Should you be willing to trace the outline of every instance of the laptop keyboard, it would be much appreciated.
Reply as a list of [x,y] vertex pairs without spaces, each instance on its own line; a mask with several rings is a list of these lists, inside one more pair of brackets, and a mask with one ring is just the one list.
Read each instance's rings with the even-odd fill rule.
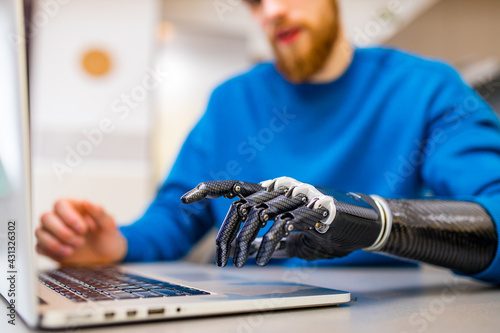
[[160,297],[209,295],[209,292],[204,291],[168,282],[151,279],[137,275],[127,273],[123,273],[114,267],[98,268],[84,268],[62,267],[62,268],[39,273],[38,280],[44,285],[63,296],[75,302],[100,301],[123,299],[153,298]]

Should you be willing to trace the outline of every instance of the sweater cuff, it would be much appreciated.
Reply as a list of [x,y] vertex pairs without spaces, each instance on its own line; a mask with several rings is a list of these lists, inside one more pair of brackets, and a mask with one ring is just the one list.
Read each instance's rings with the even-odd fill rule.
[[127,241],[127,251],[126,255],[123,260],[123,262],[130,262],[145,261],[146,259],[144,249],[147,249],[147,245],[144,238],[139,235],[134,229],[132,225],[126,226],[120,226],[119,229]]

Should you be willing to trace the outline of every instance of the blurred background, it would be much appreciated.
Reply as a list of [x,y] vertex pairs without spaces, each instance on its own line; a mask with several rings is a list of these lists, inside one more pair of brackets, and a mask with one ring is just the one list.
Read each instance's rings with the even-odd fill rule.
[[[143,212],[168,172],[186,135],[203,112],[212,89],[227,78],[244,71],[255,63],[272,58],[266,40],[252,20],[243,2],[235,0],[32,0],[27,39],[30,44],[30,68],[33,138],[35,218],[52,207],[55,200],[61,197],[86,198],[101,204],[116,217],[120,224],[130,223]],[[398,47],[428,56],[442,58],[454,65],[469,83],[500,111],[500,43],[496,42],[500,31],[500,0],[340,0],[344,23],[352,42],[361,48],[381,44]]]

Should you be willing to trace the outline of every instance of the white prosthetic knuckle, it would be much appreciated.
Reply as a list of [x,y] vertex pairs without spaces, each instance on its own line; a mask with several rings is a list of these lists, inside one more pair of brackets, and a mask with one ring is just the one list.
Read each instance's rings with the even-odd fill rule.
[[302,183],[292,178],[288,177],[280,177],[273,179],[264,181],[260,183],[261,186],[266,188],[269,192],[272,189],[276,189],[282,186],[286,187],[287,188],[291,188],[299,185],[302,184]]
[[292,196],[295,196],[299,194],[303,194],[308,198],[308,202],[315,200],[313,208],[317,209],[322,207],[328,210],[328,216],[325,218],[319,221],[321,223],[315,229],[320,233],[325,233],[329,228],[336,216],[336,208],[333,197],[325,195],[313,186],[309,184],[303,183],[287,176],[265,181],[259,184],[267,189],[267,190],[279,188],[280,186],[284,186],[288,188],[293,188],[292,192]]
[[328,210],[328,216],[318,222],[321,223],[314,228],[320,233],[324,233],[327,231],[334,220],[336,215],[336,208],[333,197],[325,195],[313,186],[308,184],[303,183],[293,189],[292,195],[295,196],[299,194],[303,194],[307,197],[309,202],[315,200],[313,208],[317,209],[322,207]]

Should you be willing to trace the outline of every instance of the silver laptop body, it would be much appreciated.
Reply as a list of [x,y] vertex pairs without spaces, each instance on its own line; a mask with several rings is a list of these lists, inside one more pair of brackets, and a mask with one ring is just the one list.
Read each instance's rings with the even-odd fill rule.
[[18,320],[18,314],[29,327],[52,328],[64,328],[172,318],[204,316],[305,307],[334,305],[350,301],[350,293],[288,282],[286,276],[280,281],[267,281],[247,275],[243,269],[226,269],[182,263],[158,263],[119,265],[113,270],[133,281],[135,276],[141,276],[153,284],[162,282],[179,285],[184,290],[195,290],[194,294],[184,296],[140,297],[129,299],[116,299],[97,301],[77,301],[69,295],[77,295],[69,291],[61,290],[51,282],[50,272],[45,272],[41,275],[49,278],[38,280],[34,248],[35,241],[32,230],[30,137],[27,71],[24,37],[23,0],[0,0],[0,206],[0,267],[7,278],[0,279],[0,291],[7,304],[8,320]]

